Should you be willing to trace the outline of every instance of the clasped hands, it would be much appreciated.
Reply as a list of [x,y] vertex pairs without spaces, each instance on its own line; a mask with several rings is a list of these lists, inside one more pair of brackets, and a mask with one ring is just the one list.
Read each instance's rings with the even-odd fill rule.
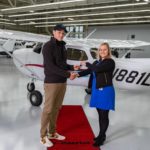
[[[81,65],[75,65],[73,66],[75,71],[79,70],[81,66],[86,66],[86,62],[85,61],[81,61],[80,64]],[[76,72],[71,72],[70,74],[70,78],[69,76],[70,80],[73,80],[79,76],[80,75]]]
[[75,72],[71,72],[70,74],[70,78],[69,76],[70,80],[73,80],[79,76],[79,74]]

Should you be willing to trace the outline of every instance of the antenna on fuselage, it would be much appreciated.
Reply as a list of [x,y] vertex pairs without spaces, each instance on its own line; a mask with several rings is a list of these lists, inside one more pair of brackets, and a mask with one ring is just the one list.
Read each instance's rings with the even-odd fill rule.
[[66,39],[68,37],[71,32],[73,32],[76,26],[75,27],[74,25],[73,30],[69,31],[65,36],[64,39]]
[[64,39],[66,39],[68,36],[72,31],[70,31],[65,35]]
[[96,29],[95,29],[87,35],[88,36],[84,38],[87,39],[94,33],[95,33]]

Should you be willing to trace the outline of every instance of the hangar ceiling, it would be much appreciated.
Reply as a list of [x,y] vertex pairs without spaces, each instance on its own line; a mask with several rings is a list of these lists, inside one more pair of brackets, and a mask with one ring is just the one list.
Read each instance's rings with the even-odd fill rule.
[[150,4],[149,0],[0,0],[0,27],[6,28],[10,26],[17,29],[22,28],[27,29],[31,28],[34,30],[41,30],[45,28],[50,28],[57,23],[62,23],[68,26],[81,25],[85,26],[102,25],[107,25],[130,24],[150,24]]

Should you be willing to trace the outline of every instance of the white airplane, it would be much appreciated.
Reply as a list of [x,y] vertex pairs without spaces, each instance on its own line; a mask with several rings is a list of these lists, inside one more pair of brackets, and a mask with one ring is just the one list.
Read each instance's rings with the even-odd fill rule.
[[[43,64],[42,47],[43,43],[49,40],[49,37],[45,36],[42,40],[37,37],[37,35],[31,40],[39,42],[35,48],[24,48],[17,50],[15,50],[13,54],[9,53],[9,48],[12,43],[14,43],[14,39],[21,38],[18,35],[13,37],[13,39],[9,39],[1,48],[2,50],[7,52],[13,59],[14,63],[19,70],[24,74],[32,79],[32,82],[27,84],[27,88],[30,93],[29,97],[32,105],[37,106],[41,105],[42,101],[42,95],[39,91],[35,90],[35,86],[34,81],[39,80],[44,81],[44,71]],[[122,89],[133,90],[149,90],[150,86],[150,58],[133,58],[127,59],[123,58],[114,58],[116,63],[116,67],[113,76],[113,81],[115,86]],[[95,39],[82,39],[66,38],[66,43],[67,43],[66,47],[68,56],[68,64],[80,64],[80,61],[86,61],[91,63],[96,59],[95,54],[93,48],[97,47],[103,42],[108,42],[111,48],[124,48],[129,51],[138,47],[146,46],[150,45],[150,43],[146,42],[139,41],[125,40],[111,40],[99,39],[101,40]],[[81,86],[87,86],[88,84],[89,76],[84,76],[86,77],[77,78],[74,80],[67,79],[67,84]],[[28,37],[21,37],[23,41]]]
[[[3,55],[8,57],[6,58],[11,58],[11,56],[7,53],[4,51],[3,50],[1,47],[3,46],[4,47],[7,45],[8,50],[10,51],[8,52],[12,54],[14,50],[23,48],[34,47],[32,46],[36,44],[32,42],[27,42],[14,40],[12,43],[12,40],[9,44],[8,41],[7,43],[8,39],[3,40],[5,39],[0,39],[0,55]],[[8,46],[9,45],[9,48]]]
[[[48,37],[36,34],[24,32],[10,30],[6,30],[0,29],[0,46],[3,46],[6,42],[6,40],[7,42],[9,38],[14,39],[14,43],[11,42],[11,45],[9,47],[9,52],[12,53],[13,53],[14,50],[24,48],[33,48],[37,43],[39,41],[43,41],[43,38],[45,41],[45,37],[48,38]],[[10,57],[10,55],[9,55],[4,51],[0,48],[0,55],[6,55],[9,59]],[[37,37],[38,41],[36,39],[35,41],[35,37]]]

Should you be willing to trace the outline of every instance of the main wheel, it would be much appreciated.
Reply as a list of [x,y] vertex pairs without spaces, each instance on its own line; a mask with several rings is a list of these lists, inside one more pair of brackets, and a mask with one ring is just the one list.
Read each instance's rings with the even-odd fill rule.
[[42,95],[39,91],[36,90],[31,92],[29,97],[30,101],[33,106],[40,106],[41,105],[43,100],[43,96]]
[[35,85],[32,81],[31,83],[28,83],[27,85],[27,89],[30,93],[31,92],[35,90]]

